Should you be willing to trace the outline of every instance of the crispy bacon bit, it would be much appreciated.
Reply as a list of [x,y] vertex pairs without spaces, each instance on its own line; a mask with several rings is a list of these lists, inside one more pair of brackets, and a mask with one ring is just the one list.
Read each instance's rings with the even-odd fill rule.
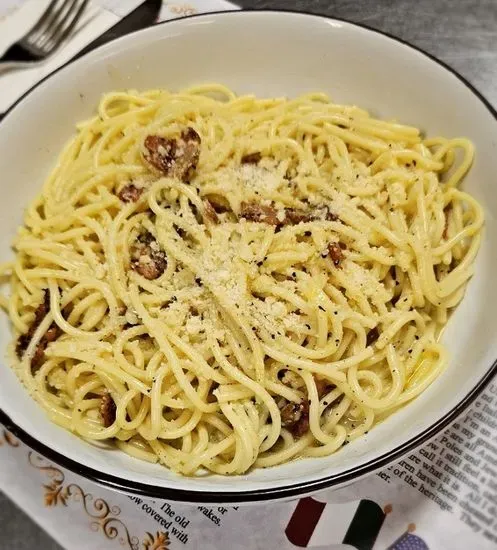
[[102,396],[100,406],[100,414],[103,421],[104,427],[109,427],[115,422],[116,416],[116,405],[111,395],[107,392]]
[[217,224],[219,223],[219,219],[217,215],[216,211],[210,201],[204,198],[203,203],[204,210],[203,212],[203,216],[204,220],[206,223]]
[[[27,333],[19,336],[16,346],[16,353],[19,359],[21,359],[31,340],[38,327],[50,310],[50,294],[48,289],[44,289],[44,297],[43,301],[37,308],[35,312],[35,317]],[[53,322],[38,344],[33,354],[31,361],[31,367],[34,369],[40,366],[44,358],[44,353],[48,344],[56,340],[61,332],[60,328]]]
[[28,346],[31,339],[31,337],[30,332],[29,332],[25,334],[21,334],[18,338],[16,345],[16,354],[19,359],[21,359],[24,353],[24,352]]
[[312,213],[300,209],[290,208],[286,208],[285,211],[285,218],[283,223],[286,225],[296,225],[302,222],[307,222],[312,221],[316,219]]
[[161,250],[158,243],[150,232],[146,231],[138,236],[137,240],[130,250],[131,254],[131,264],[132,268],[148,280],[153,280],[158,278],[165,270],[167,266],[167,261],[165,252]]
[[50,295],[48,289],[44,289],[44,298],[35,311],[35,317],[30,327],[29,326],[28,332],[19,336],[16,346],[16,354],[20,360],[24,352],[28,346],[36,330],[48,312],[50,308]]
[[306,222],[311,221],[314,219],[312,215],[300,209],[289,208],[283,209],[283,216],[278,216],[278,211],[272,206],[263,205],[256,203],[243,203],[242,204],[241,218],[242,217],[250,221],[265,223],[279,227],[286,225],[295,225],[301,222]]
[[335,267],[339,267],[344,257],[341,244],[338,242],[335,242],[328,244],[328,253],[333,262],[334,263]]
[[262,158],[262,156],[260,152],[255,152],[243,156],[241,159],[241,163],[244,164],[258,164]]
[[133,184],[129,184],[122,188],[118,195],[119,199],[123,202],[127,203],[132,202],[137,202],[142,194],[145,188],[138,188]]
[[45,343],[43,339],[42,339],[35,349],[31,361],[31,368],[34,369],[38,369],[41,365],[43,361],[45,348],[46,348],[47,343]]
[[209,195],[208,199],[211,205],[217,214],[225,213],[227,212],[231,212],[231,208],[228,200],[221,196],[217,195]]
[[175,140],[153,135],[150,135],[145,138],[144,145],[148,152],[144,156],[147,161],[158,170],[167,174],[172,168],[174,161],[176,146],[176,142]]
[[44,298],[42,303],[38,307],[35,312],[35,318],[31,328],[34,332],[39,325],[43,320],[50,309],[50,293],[48,289],[44,289]]
[[278,218],[277,211],[274,207],[263,205],[256,203],[248,203],[242,202],[241,207],[241,212],[240,217],[248,220],[248,221],[264,223],[271,225],[279,226],[282,222]]
[[366,340],[366,346],[370,346],[376,342],[376,341],[379,337],[379,332],[377,327],[375,327],[368,332]]
[[44,357],[45,351],[49,343],[55,341],[59,337],[62,332],[58,325],[53,322],[47,331],[38,344],[32,358],[31,363],[31,367],[34,369],[38,368],[42,364]]
[[313,210],[306,210],[291,208],[285,208],[285,218],[282,225],[296,225],[302,222],[304,223],[318,220],[337,221],[338,217],[326,206],[320,207]]
[[44,337],[47,343],[48,343],[52,342],[56,340],[60,334],[60,330],[58,326],[54,323],[52,323],[52,324],[46,332]]
[[321,399],[321,398],[332,390],[333,386],[328,380],[324,379],[319,379],[315,377],[314,378],[318,395],[319,399]]
[[302,222],[309,222],[324,219],[328,221],[335,221],[339,219],[327,206],[321,207],[314,210],[305,210],[294,208],[285,208],[283,211],[283,216],[278,216],[277,210],[272,206],[268,206],[255,203],[247,203],[243,202],[242,205],[241,217],[250,221],[266,223],[275,226],[279,228],[286,225],[296,225]]
[[156,169],[166,175],[184,181],[189,181],[193,171],[196,169],[200,154],[200,148],[201,138],[193,128],[189,127],[184,130],[177,139],[163,137],[155,135],[150,135],[146,137],[144,144],[147,152],[144,156],[145,160]]
[[282,425],[290,430],[295,437],[300,437],[306,433],[309,429],[309,403],[307,399],[305,399],[299,403],[290,402],[282,408],[281,415]]

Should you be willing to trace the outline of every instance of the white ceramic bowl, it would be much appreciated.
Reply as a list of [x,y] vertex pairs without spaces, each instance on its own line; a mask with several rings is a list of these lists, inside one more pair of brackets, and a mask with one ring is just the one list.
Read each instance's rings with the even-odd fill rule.
[[[75,61],[40,84],[15,106],[0,125],[0,173],[3,199],[0,204],[0,261],[10,258],[9,244],[22,218],[23,209],[36,194],[66,140],[73,134],[76,122],[91,115],[102,93],[117,89],[162,87],[175,90],[192,84],[219,81],[242,93],[254,93],[260,96],[292,96],[315,89],[329,92],[335,101],[359,105],[378,115],[418,126],[431,135],[467,136],[476,144],[477,158],[464,186],[486,207],[485,239],[465,298],[451,319],[443,339],[451,354],[450,367],[425,393],[368,434],[328,458],[302,460],[232,478],[214,476],[198,479],[181,477],[160,466],[138,461],[118,451],[102,450],[83,441],[49,422],[37,404],[31,399],[5,361],[0,367],[0,419],[31,447],[64,466],[95,481],[123,491],[187,502],[244,502],[288,498],[333,486],[343,485],[392,462],[439,432],[475,398],[496,371],[497,346],[495,312],[497,291],[492,277],[497,271],[497,184],[497,115],[468,83],[427,55],[395,39],[357,25],[324,17],[282,12],[229,12],[192,17],[162,24],[119,39]],[[0,348],[4,350],[11,335],[7,320],[1,316]]]

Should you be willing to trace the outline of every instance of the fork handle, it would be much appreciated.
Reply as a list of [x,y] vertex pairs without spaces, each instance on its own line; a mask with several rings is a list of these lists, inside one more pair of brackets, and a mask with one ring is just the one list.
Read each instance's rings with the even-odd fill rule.
[[15,43],[7,49],[0,59],[0,74],[5,72],[22,68],[25,68],[36,61],[36,58],[17,43]]
[[36,61],[37,57],[32,54],[23,47],[17,42],[9,47],[0,58],[0,63],[7,62],[29,62]]

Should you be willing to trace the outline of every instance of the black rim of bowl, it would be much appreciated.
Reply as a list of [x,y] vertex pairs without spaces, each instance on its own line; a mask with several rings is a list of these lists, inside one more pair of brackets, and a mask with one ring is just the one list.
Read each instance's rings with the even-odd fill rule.
[[[203,503],[226,503],[261,502],[271,500],[290,499],[349,483],[388,465],[425,443],[438,434],[464,412],[467,408],[481,393],[497,373],[497,359],[475,386],[457,405],[441,418],[422,432],[391,451],[365,463],[340,473],[329,475],[319,479],[272,488],[238,491],[201,491],[161,487],[128,480],[93,469],[66,457],[36,439],[14,423],[6,413],[0,409],[0,422],[19,439],[34,450],[67,469],[105,487],[125,493],[180,502]],[[302,11],[281,9],[243,10],[221,11],[199,14],[161,22],[157,25],[166,25],[180,20],[219,15],[236,17],[245,12],[291,14],[337,21],[361,28],[387,37],[422,54],[452,74],[470,90],[481,102],[497,122],[497,112],[489,102],[474,86],[451,67],[426,51],[386,32],[378,30],[363,24],[350,21],[342,18]],[[36,84],[15,102],[5,113],[6,117],[35,89],[43,82],[78,59],[78,57],[63,65]],[[119,40],[127,36],[148,30],[142,29],[115,39]],[[89,55],[101,48],[96,48],[83,56]]]

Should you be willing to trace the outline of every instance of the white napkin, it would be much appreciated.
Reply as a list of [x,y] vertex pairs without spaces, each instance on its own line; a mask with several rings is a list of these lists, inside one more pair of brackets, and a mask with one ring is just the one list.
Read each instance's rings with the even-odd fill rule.
[[[82,18],[69,38],[55,54],[40,64],[19,70],[0,73],[0,113],[5,112],[20,97],[35,84],[73,57],[87,45],[114,25],[141,4],[145,0],[91,0]],[[0,55],[4,53],[14,42],[22,37],[37,21],[51,0],[0,0]],[[223,8],[236,9],[234,5],[216,0],[191,0],[187,2],[177,1],[164,3],[158,19],[164,20],[191,14],[218,10]]]

